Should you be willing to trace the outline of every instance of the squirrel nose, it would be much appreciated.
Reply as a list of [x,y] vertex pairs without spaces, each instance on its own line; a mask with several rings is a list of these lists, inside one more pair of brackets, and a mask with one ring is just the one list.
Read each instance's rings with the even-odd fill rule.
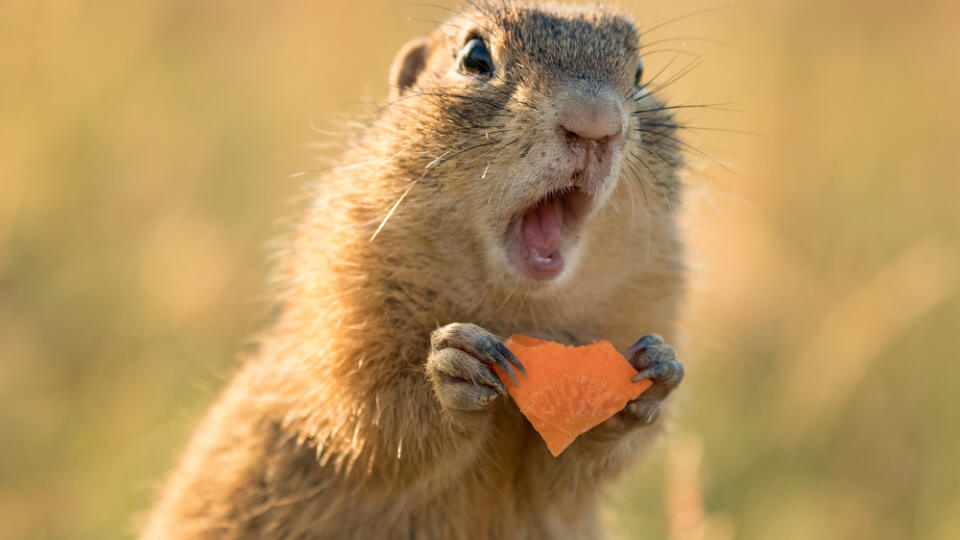
[[581,95],[566,101],[559,110],[559,126],[568,140],[572,142],[578,138],[588,140],[599,141],[619,135],[622,129],[622,123],[619,106],[615,99],[602,95],[586,96]]

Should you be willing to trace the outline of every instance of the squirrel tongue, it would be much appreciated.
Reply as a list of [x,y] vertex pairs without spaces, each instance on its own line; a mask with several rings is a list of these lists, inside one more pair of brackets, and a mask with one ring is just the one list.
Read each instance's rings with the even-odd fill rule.
[[521,228],[523,239],[530,254],[538,258],[548,260],[553,258],[559,248],[562,236],[560,229],[560,203],[558,198],[553,197],[541,203],[527,212],[523,217]]

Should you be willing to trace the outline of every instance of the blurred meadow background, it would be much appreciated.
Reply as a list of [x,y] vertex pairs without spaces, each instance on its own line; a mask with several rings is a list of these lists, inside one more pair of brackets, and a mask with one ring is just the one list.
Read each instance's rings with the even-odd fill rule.
[[[692,61],[700,63],[663,92],[673,104],[733,103],[680,116],[690,125],[750,132],[687,130],[686,141],[713,159],[692,151],[687,221],[689,225],[694,285],[685,322],[687,378],[671,435],[656,452],[605,493],[602,517],[612,538],[731,539],[960,539],[960,106],[960,4],[955,0],[895,1],[747,0],[728,6],[704,0],[620,0],[645,29],[647,73],[680,74]],[[387,69],[400,46],[447,15],[440,8],[390,1],[334,2],[1,0],[0,5],[0,538],[123,538],[135,535],[137,521],[197,420],[270,310],[264,287],[270,248],[306,179],[330,154],[315,145],[335,140],[344,118],[366,113],[387,93]]]

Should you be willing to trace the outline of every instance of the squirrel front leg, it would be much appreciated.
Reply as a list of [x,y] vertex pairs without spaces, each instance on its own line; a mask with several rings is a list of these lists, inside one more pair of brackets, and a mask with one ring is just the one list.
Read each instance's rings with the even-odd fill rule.
[[430,337],[430,346],[423,369],[407,373],[414,378],[394,387],[391,400],[392,417],[404,421],[382,422],[375,432],[383,451],[377,454],[396,456],[396,459],[380,460],[386,471],[400,474],[403,482],[447,482],[456,477],[464,466],[468,466],[485,445],[490,431],[496,397],[507,395],[506,388],[493,371],[492,366],[497,366],[514,379],[518,371],[525,376],[524,367],[496,336],[476,325],[463,323],[451,323],[434,330]]
[[448,417],[458,424],[468,422],[479,413],[487,410],[497,396],[507,394],[506,388],[493,371],[493,366],[500,367],[516,384],[518,371],[525,376],[526,372],[519,360],[502,344],[500,339],[477,325],[462,323],[451,323],[434,331],[431,336],[431,349],[427,360],[426,369],[437,399]]
[[[425,361],[415,369],[398,371],[387,385],[372,379],[365,395],[371,410],[377,410],[376,416],[367,415],[367,421],[361,425],[346,423],[335,428],[335,445],[324,449],[333,453],[334,459],[348,463],[370,459],[371,467],[378,467],[383,478],[390,478],[402,484],[437,482],[441,485],[452,478],[484,448],[493,418],[494,402],[498,396],[507,395],[506,388],[493,371],[492,366],[497,366],[515,380],[518,374],[525,375],[524,367],[496,336],[474,324],[452,323],[436,329],[431,334]],[[357,443],[358,435],[368,443]],[[359,450],[366,455],[352,455]]]

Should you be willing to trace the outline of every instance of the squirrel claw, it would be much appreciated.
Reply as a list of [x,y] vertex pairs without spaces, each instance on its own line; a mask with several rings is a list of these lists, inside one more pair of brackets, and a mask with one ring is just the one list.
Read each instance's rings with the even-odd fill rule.
[[525,368],[497,337],[478,326],[472,324],[452,323],[435,330],[431,336],[431,351],[427,361],[427,371],[433,382],[438,399],[445,408],[456,410],[482,410],[498,395],[507,395],[506,387],[493,371],[492,366],[496,366],[503,370],[513,383],[517,385],[518,379],[514,367],[526,376]]
[[684,366],[676,360],[676,353],[673,347],[664,343],[662,337],[656,334],[649,334],[642,337],[627,350],[626,356],[631,365],[639,372],[632,378],[634,382],[644,379],[650,379],[653,385],[636,399],[628,403],[624,410],[646,425],[655,422],[661,415],[662,410],[661,403],[680,383],[684,376]]

